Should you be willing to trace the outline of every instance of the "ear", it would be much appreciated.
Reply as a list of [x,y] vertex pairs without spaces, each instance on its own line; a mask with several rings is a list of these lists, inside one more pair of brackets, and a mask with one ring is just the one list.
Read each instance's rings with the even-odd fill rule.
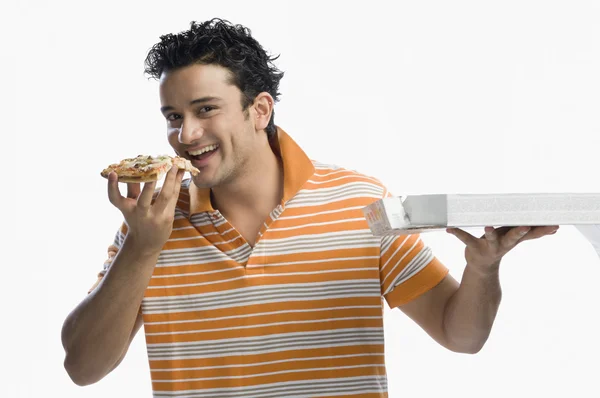
[[263,92],[258,94],[254,101],[253,106],[253,114],[254,120],[255,130],[258,131],[264,130],[267,126],[270,120],[273,111],[274,101],[271,95],[267,92]]

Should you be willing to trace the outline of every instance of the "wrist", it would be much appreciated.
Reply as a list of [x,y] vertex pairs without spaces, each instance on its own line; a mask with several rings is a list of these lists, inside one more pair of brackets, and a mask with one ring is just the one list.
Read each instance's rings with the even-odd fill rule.
[[484,277],[493,277],[499,275],[500,260],[490,265],[479,264],[471,263],[467,263],[466,267],[466,271],[474,273]]
[[140,261],[151,260],[156,260],[162,251],[162,247],[156,247],[145,242],[139,239],[134,235],[128,233],[125,237],[123,244],[122,250],[131,253],[137,259]]

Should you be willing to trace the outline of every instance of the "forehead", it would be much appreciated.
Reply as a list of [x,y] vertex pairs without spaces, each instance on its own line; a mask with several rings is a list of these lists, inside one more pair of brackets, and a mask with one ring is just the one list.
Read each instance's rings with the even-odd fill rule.
[[175,106],[181,102],[188,102],[200,97],[211,96],[220,97],[224,99],[239,97],[240,92],[238,88],[231,83],[231,72],[226,68],[216,65],[207,65],[195,64],[167,72],[162,75],[159,81],[159,88],[161,104]]

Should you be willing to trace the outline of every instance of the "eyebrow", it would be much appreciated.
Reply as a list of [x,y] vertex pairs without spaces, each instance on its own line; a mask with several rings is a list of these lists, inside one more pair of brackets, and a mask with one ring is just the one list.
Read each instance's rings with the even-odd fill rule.
[[[191,101],[190,100],[190,105],[192,105],[204,103],[208,102],[221,100],[221,98],[213,96],[206,96],[204,97],[198,98]],[[170,111],[174,109],[174,107],[167,105],[160,108],[161,112],[163,113],[167,111]]]

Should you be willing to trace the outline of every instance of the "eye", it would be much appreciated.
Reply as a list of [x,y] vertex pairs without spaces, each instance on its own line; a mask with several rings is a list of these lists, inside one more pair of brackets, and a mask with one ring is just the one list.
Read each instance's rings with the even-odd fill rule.
[[177,114],[174,113],[166,115],[166,119],[169,121],[173,121],[181,118],[181,116]]
[[198,112],[199,114],[206,113],[207,113],[215,109],[215,107],[211,106],[204,106],[200,108],[199,107]]

